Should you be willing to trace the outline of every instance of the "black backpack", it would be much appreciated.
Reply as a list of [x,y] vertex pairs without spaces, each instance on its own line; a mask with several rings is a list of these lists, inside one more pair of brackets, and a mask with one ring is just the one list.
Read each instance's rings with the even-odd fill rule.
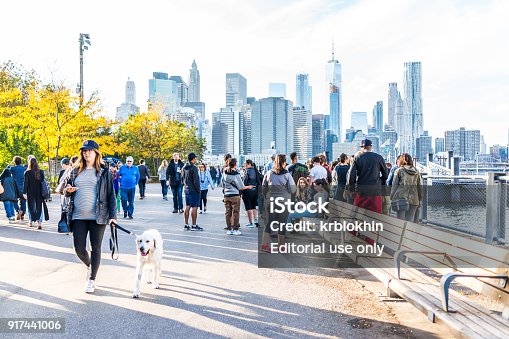
[[299,179],[299,178],[303,177],[307,178],[309,174],[309,171],[307,167],[306,166],[299,163],[296,163],[292,172],[292,176],[294,180],[295,184],[297,184]]

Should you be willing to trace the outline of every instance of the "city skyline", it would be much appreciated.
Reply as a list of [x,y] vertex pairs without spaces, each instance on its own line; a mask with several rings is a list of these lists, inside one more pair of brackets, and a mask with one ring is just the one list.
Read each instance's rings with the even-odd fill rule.
[[[12,60],[37,71],[44,80],[52,76],[74,89],[79,78],[77,39],[80,33],[90,33],[92,45],[85,53],[85,95],[99,89],[107,115],[113,119],[116,107],[124,101],[125,80],[129,77],[137,84],[137,105],[144,111],[148,97],[146,82],[156,70],[181,76],[186,80],[193,58],[199,65],[201,80],[201,100],[207,104],[207,118],[224,106],[224,73],[241,73],[248,81],[247,95],[259,98],[268,97],[268,82],[285,83],[287,88],[294,88],[296,73],[308,73],[313,91],[313,114],[328,114],[328,90],[323,63],[330,58],[330,42],[334,36],[336,56],[342,67],[343,134],[349,126],[349,111],[371,111],[375,101],[382,100],[387,113],[387,85],[397,81],[399,90],[403,92],[403,62],[422,61],[424,129],[433,137],[443,137],[445,131],[459,128],[480,129],[487,145],[507,143],[507,125],[501,124],[509,112],[505,94],[509,92],[507,59],[509,50],[502,42],[509,25],[502,17],[509,9],[509,3],[501,1],[444,3],[436,1],[422,3],[418,1],[397,2],[349,1],[332,3],[317,0],[293,2],[280,0],[248,2],[236,7],[232,1],[173,3],[155,2],[150,8],[133,2],[121,7],[105,3],[98,12],[99,2],[90,1],[78,19],[72,16],[73,5],[58,1],[59,12],[50,12],[47,2],[8,3],[3,6],[7,12],[22,12],[27,4],[32,10],[26,16],[28,24],[3,38],[0,61]],[[202,28],[189,29],[183,37],[165,37],[169,33],[164,20],[153,22],[150,35],[143,24],[155,10],[169,13],[169,20],[178,26],[192,19]],[[242,40],[264,47],[244,53],[230,42]],[[4,32],[17,24],[14,16],[8,16],[0,24]],[[295,102],[295,93],[289,90],[287,98]],[[362,26],[354,25],[359,18],[368,23]],[[441,118],[441,125],[431,123]]]

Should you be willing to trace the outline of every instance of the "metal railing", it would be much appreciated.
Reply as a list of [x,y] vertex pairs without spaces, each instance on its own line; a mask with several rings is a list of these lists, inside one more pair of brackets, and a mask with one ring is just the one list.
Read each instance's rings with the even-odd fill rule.
[[427,223],[454,230],[485,239],[486,243],[509,246],[509,230],[508,191],[509,183],[505,175],[498,173],[488,173],[488,176],[473,176],[423,175],[423,200],[420,212],[420,218],[422,222]]

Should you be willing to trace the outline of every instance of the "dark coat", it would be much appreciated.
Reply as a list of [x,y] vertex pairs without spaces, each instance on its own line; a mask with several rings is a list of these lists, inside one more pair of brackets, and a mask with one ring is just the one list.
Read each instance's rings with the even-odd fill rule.
[[0,196],[0,201],[16,201],[19,196],[19,192],[18,187],[15,181],[11,175],[11,172],[7,169],[2,172],[2,174],[0,177],[0,182],[1,182],[4,189],[4,191]]
[[198,170],[196,166],[194,164],[190,163],[186,163],[183,169],[183,176],[184,190],[192,192],[200,192],[200,182]]
[[[96,223],[100,225],[104,225],[108,223],[110,219],[116,219],[116,197],[114,188],[112,175],[107,166],[103,166],[101,172],[98,176],[96,204]],[[66,196],[71,196],[68,213],[68,223],[72,226],[72,214],[74,207],[74,200],[75,192],[71,193],[67,193]],[[78,169],[74,169],[67,183],[74,187],[74,182],[78,175]]]
[[[180,180],[177,180],[177,174],[178,174],[175,168],[175,162],[173,158],[169,163],[166,174],[167,180],[171,181],[170,182],[170,186],[174,186],[173,187],[182,185],[182,171],[180,176]],[[178,163],[177,164],[181,171],[184,166],[184,163],[179,159]],[[200,191],[199,189],[198,192]]]
[[44,200],[42,196],[42,191],[41,186],[44,179],[44,171],[40,169],[40,177],[41,178],[37,179],[33,170],[27,170],[24,175],[24,188],[23,193],[27,195],[27,208],[30,213],[30,217],[32,221],[38,221],[43,211],[43,204]]

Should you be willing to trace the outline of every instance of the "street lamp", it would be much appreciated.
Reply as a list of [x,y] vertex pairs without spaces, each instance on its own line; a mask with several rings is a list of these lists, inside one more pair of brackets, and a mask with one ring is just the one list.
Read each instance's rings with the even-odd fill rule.
[[83,105],[84,97],[83,72],[83,52],[88,49],[89,46],[91,46],[90,37],[90,35],[85,33],[80,33],[79,43],[80,61],[80,82],[78,85],[77,92],[79,93],[80,97],[80,107]]

